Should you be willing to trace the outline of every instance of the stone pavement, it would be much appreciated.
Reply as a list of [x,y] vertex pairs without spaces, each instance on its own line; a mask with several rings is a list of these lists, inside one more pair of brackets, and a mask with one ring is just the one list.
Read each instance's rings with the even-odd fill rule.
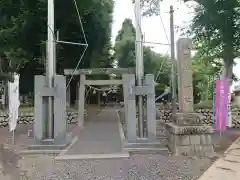
[[233,180],[240,180],[240,138],[238,138],[225,152],[223,156],[224,157],[219,158],[199,179],[200,180],[228,180],[226,179]]
[[66,155],[87,154],[100,154],[117,153],[121,153],[122,151],[122,141],[120,136],[120,132],[118,120],[117,113],[115,108],[105,108],[107,109],[103,109],[92,121],[92,122],[87,125],[78,135],[78,139],[76,143],[74,143],[72,147],[65,153]]

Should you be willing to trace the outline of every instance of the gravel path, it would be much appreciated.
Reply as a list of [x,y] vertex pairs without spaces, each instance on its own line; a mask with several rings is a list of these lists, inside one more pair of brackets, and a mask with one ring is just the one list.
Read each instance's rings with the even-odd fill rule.
[[72,161],[62,161],[57,162],[53,160],[54,158],[50,156],[35,156],[20,160],[21,167],[21,171],[28,171],[27,175],[21,179],[26,180],[94,180],[195,180],[212,164],[212,160],[205,158],[170,157],[167,157],[159,155],[142,155],[138,154],[132,156],[128,159],[108,160],[94,160],[88,161],[84,160]]
[[[44,155],[26,156],[22,156],[20,157],[13,152],[9,152],[6,149],[4,153],[1,149],[0,153],[1,157],[0,166],[4,156],[7,159],[5,167],[5,176],[3,173],[3,166],[0,170],[0,179],[3,180],[197,180],[200,175],[212,164],[213,160],[209,158],[189,157],[180,156],[182,157],[165,156],[154,154],[133,154],[129,159],[103,160],[83,160],[61,161],[55,161],[53,156]],[[229,141],[229,137],[224,135],[228,141]],[[12,178],[7,174],[13,174]],[[11,158],[15,156],[15,160]],[[234,137],[240,134],[238,133]]]

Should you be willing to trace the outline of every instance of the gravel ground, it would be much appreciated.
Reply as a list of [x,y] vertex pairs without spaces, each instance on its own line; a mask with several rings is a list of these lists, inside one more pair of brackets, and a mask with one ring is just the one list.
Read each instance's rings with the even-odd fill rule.
[[[0,149],[0,165],[2,165],[0,175],[0,180],[197,180],[200,175],[212,164],[215,159],[213,159],[206,157],[187,157],[181,156],[177,157],[171,156],[164,156],[156,154],[137,154],[131,155],[131,157],[127,159],[105,160],[88,160],[60,161],[55,161],[53,156],[43,155],[21,156],[17,154],[19,146],[11,146],[11,141],[6,129],[0,129],[0,144],[5,144],[5,147]],[[216,150],[221,155],[224,151],[240,134],[240,130],[230,130],[220,138],[217,134],[214,135],[214,139],[216,146]],[[19,129],[16,135],[16,142],[22,146],[26,140],[26,129]],[[71,130],[73,127],[69,127]]]
[[[72,161],[63,161],[55,162],[53,157],[49,156],[35,156],[24,158],[20,160],[20,170],[17,171],[23,175],[27,170],[27,174],[22,177],[22,180],[92,180],[195,180],[204,172],[206,168],[210,166],[212,162],[212,160],[208,158],[203,158],[173,157],[169,157],[158,155],[141,155],[140,154],[131,156],[132,157],[128,159],[108,160],[94,160],[88,161],[84,160]],[[11,179],[14,180],[21,180],[19,179]],[[7,177],[5,175],[4,179]],[[17,178],[21,176],[19,175]]]

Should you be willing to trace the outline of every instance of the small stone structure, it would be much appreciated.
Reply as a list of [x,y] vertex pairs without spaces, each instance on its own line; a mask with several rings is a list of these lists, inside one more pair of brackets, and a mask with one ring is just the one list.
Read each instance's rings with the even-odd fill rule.
[[169,123],[166,123],[166,129],[167,145],[169,149],[173,154],[178,155],[203,155],[210,154],[214,153],[212,140],[211,135],[213,132],[212,127],[210,126],[203,125],[198,114],[195,113],[193,107],[193,93],[192,80],[191,54],[191,41],[186,38],[182,38],[177,41],[177,46],[178,76],[178,81],[179,103],[179,111],[173,119],[173,122]]
[[[71,142],[71,138],[67,135],[66,118],[66,77],[62,75],[54,75],[53,80],[53,84],[49,87],[47,76],[39,75],[35,75],[34,78],[34,120],[35,118],[34,125],[34,143],[28,147],[32,149],[51,148],[61,148],[67,146]],[[48,110],[49,105],[53,106],[51,107],[52,111]],[[45,123],[48,127],[46,132]],[[53,102],[50,104],[49,99]]]

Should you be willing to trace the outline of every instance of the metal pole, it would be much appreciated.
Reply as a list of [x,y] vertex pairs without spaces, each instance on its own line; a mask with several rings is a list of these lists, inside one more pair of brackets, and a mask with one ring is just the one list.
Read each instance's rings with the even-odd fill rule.
[[174,31],[174,16],[173,14],[174,12],[172,4],[170,7],[170,31],[171,47],[171,62],[172,60],[171,75],[172,91],[172,117],[175,118],[176,116],[177,109],[176,102],[176,78],[175,71],[176,73],[175,68],[176,70],[175,65],[176,64],[175,57],[175,48]]
[[[54,87],[53,86],[53,80],[55,72],[55,49],[54,30],[54,0],[48,0],[48,24],[47,22],[48,27],[47,34],[48,32],[47,49],[47,59],[46,74],[48,86],[50,88]],[[52,139],[53,137],[53,97],[49,97],[48,102],[48,111],[47,130],[47,138]]]
[[[143,67],[143,46],[141,28],[141,4],[140,0],[135,0],[135,10],[136,28],[136,68],[137,85],[142,87],[143,81],[144,72]],[[138,127],[139,137],[143,137],[144,136],[143,117],[143,96],[138,96]]]

